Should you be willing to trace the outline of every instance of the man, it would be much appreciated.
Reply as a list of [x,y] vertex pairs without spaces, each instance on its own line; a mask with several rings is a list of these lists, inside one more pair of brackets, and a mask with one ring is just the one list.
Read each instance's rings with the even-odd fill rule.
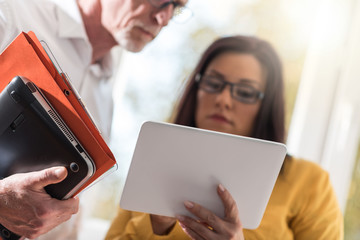
[[[116,65],[112,59],[111,50],[117,45],[129,51],[136,52],[141,51],[145,45],[154,39],[163,27],[167,25],[177,8],[184,6],[187,0],[74,0],[0,0],[0,52],[22,31],[33,31],[39,39],[46,42],[62,69],[70,78],[74,86],[79,92],[99,127],[105,140],[109,139],[111,127],[112,111],[112,97],[111,91],[113,86],[112,71]],[[43,191],[43,187],[49,184],[58,182],[66,177],[66,168],[57,168],[31,173],[13,175],[0,181],[0,223],[15,233],[30,238],[34,238],[49,231],[54,227],[70,218],[77,210],[79,204],[77,198],[61,201],[53,199]]]

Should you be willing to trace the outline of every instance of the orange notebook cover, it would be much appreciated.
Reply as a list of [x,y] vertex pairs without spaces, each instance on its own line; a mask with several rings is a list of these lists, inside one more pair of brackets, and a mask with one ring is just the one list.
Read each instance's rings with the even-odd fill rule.
[[23,76],[27,78],[37,85],[42,91],[46,97],[81,143],[92,158],[96,167],[96,172],[82,187],[78,192],[82,190],[97,179],[115,165],[116,161],[112,153],[89,116],[78,99],[71,86],[59,73],[39,41],[33,32],[23,33],[22,31],[13,41],[0,55],[0,91],[2,91],[11,80],[16,76]]

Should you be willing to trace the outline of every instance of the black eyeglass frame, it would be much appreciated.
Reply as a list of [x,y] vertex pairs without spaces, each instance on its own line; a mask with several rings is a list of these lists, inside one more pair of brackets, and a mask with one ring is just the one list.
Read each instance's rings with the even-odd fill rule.
[[160,5],[156,3],[156,0],[155,2],[152,0],[147,0],[151,3],[150,4],[159,9],[162,9],[170,5],[171,4],[173,5],[174,9],[179,6],[181,6],[180,4],[173,0],[170,0],[161,4]]
[[243,98],[237,98],[234,96],[234,92],[233,90],[234,86],[242,85],[243,84],[233,83],[229,82],[219,78],[213,77],[223,82],[223,84],[219,90],[215,91],[208,91],[205,89],[200,87],[201,80],[202,80],[204,75],[197,73],[195,76],[195,82],[198,83],[199,88],[209,93],[221,93],[226,87],[228,84],[230,87],[230,91],[232,98],[240,102],[248,104],[252,104],[256,103],[259,100],[263,99],[265,95],[264,93],[258,90],[251,86],[247,86],[247,87],[252,89],[255,93],[255,97],[253,101],[248,101]]

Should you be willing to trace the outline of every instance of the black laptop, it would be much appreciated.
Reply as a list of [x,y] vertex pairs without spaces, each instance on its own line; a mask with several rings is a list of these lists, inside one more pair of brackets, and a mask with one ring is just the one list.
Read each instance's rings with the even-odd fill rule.
[[[95,165],[89,155],[68,127],[37,86],[24,77],[16,76],[0,94],[0,179],[7,177],[13,174],[40,170],[51,167],[58,166],[63,166],[67,168],[68,172],[66,179],[59,183],[46,186],[45,189],[52,197],[59,199],[66,199],[74,195],[79,189],[95,172]],[[18,239],[18,237],[0,228],[1,237],[5,239]]]

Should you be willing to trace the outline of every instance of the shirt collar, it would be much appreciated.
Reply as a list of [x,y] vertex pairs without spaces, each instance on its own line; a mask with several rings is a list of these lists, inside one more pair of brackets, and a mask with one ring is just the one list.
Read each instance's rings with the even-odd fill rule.
[[88,40],[88,39],[82,18],[80,12],[79,8],[75,0],[50,0],[56,5],[55,9],[55,13],[58,18],[58,32],[60,37],[67,38],[82,38]]
[[113,60],[111,56],[111,54],[108,54],[98,62],[96,64],[92,64],[90,67],[90,71],[97,77],[99,78],[101,77],[110,78],[113,74]]
[[[92,49],[91,45],[89,41],[80,12],[79,8],[75,0],[50,0],[56,5],[55,9],[58,19],[58,29],[59,37],[66,38],[77,38],[84,39],[87,43],[89,49]],[[113,72],[113,63],[112,58],[110,53],[102,59],[97,63],[91,64],[89,69],[95,76],[100,77],[110,77]],[[89,53],[89,59],[91,59],[91,50]]]

